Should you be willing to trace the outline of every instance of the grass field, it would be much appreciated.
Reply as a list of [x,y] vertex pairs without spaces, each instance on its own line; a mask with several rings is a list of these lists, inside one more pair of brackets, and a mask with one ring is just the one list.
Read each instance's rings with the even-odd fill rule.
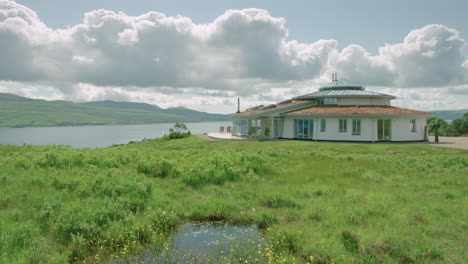
[[[192,137],[178,140],[157,139],[147,142],[101,149],[77,149],[61,146],[0,146],[0,263],[99,263],[111,258],[119,258],[132,255],[149,244],[161,244],[177,226],[187,221],[224,221],[232,223],[257,223],[270,240],[270,247],[259,258],[266,263],[467,263],[468,227],[468,151],[427,146],[419,144],[375,144],[331,143],[299,141],[249,142],[227,141],[212,141]],[[244,261],[245,255],[230,261],[237,263]]]

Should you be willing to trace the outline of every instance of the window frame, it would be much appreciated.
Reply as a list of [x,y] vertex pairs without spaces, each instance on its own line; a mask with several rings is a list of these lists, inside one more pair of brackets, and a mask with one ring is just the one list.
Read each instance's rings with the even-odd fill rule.
[[361,135],[361,120],[359,119],[352,119],[352,135]]
[[[314,120],[312,119],[295,119],[294,122],[294,136],[295,138],[308,139],[312,139],[313,137],[313,131],[314,123],[313,125]],[[302,128],[302,131],[300,131],[299,126],[303,127]],[[303,133],[306,132],[308,133]]]
[[338,132],[347,132],[347,119],[339,119],[338,122],[339,120]]

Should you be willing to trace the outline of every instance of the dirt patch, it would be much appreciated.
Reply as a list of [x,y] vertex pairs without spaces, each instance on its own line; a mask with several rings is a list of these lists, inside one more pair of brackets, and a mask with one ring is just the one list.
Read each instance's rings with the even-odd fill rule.
[[435,144],[435,140],[433,136],[429,136],[429,142],[425,142],[421,144],[425,144],[433,146],[446,147],[463,149],[468,150],[468,137],[439,137],[439,142]]

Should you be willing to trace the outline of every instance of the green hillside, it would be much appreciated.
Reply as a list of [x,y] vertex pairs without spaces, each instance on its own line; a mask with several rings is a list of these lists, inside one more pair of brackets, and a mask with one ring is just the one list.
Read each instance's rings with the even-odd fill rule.
[[92,106],[105,107],[111,108],[130,109],[148,110],[151,111],[159,111],[163,110],[163,109],[155,105],[146,104],[146,103],[125,102],[117,102],[110,100],[105,100],[103,101],[96,101],[83,103],[83,104]]
[[463,109],[459,110],[447,110],[429,111],[434,113],[436,117],[439,117],[446,120],[454,120],[460,118],[466,113],[468,112],[468,109]]
[[210,114],[187,109],[181,112],[174,111],[170,109],[162,109],[156,106],[140,103],[120,102],[106,101],[86,103],[75,103],[67,101],[49,101],[26,98],[10,94],[0,93],[0,127],[48,126],[86,125],[131,124],[166,123],[181,122],[227,121],[231,119],[228,116],[219,114]]

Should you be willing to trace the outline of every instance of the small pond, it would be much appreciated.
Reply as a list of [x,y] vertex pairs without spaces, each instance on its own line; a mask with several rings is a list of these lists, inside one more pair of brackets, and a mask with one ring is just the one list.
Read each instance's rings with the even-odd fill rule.
[[268,242],[260,232],[257,225],[232,225],[217,223],[186,223],[178,228],[171,239],[162,247],[155,248],[151,246],[149,248],[135,256],[124,260],[110,260],[106,264],[137,263],[155,263],[159,264],[178,263],[212,263],[227,262],[234,259],[239,260],[239,259],[252,260],[248,262],[264,262],[259,259],[265,260],[265,255],[268,249]]

